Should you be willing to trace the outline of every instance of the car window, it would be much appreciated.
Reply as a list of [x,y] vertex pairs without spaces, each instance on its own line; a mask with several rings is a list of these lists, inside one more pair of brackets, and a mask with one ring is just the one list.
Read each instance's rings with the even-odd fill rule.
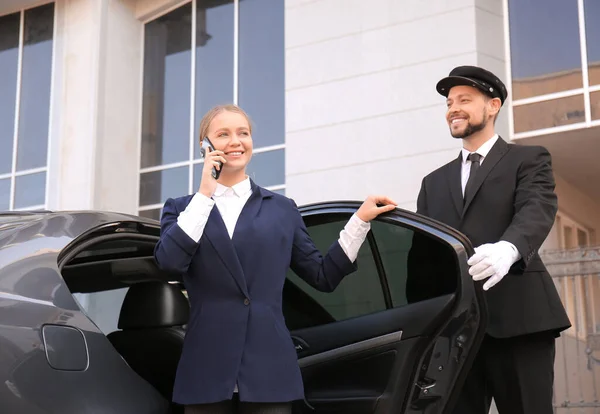
[[377,249],[383,264],[389,288],[392,301],[394,307],[406,305],[408,302],[406,294],[406,285],[408,269],[408,255],[411,249],[414,232],[406,228],[376,221],[371,223],[371,230],[373,234],[377,245]]
[[[358,258],[358,270],[344,278],[336,290],[330,293],[320,292],[310,286],[291,271],[288,273],[287,286],[284,290],[284,313],[289,330],[315,326],[361,316],[455,292],[458,282],[459,274],[453,249],[445,243],[435,238],[395,224],[378,221],[373,221],[371,225],[370,240],[365,240],[360,250]],[[345,218],[307,226],[308,231],[318,249],[325,254],[333,242],[339,238],[339,234],[347,222]],[[420,283],[425,272],[433,272],[438,283]],[[376,264],[379,260],[382,266],[378,269]]]
[[[96,292],[90,293],[74,293],[73,296],[78,303],[80,308],[93,323],[106,335],[118,330],[118,322],[122,305],[129,287]],[[182,289],[182,292],[187,299],[188,297],[187,290]]]
[[[334,320],[342,320],[387,309],[382,287],[369,244],[365,241],[360,250],[358,256],[359,269],[342,280],[340,284],[334,292],[328,293],[319,291],[307,284],[292,271],[288,272],[288,280],[310,296],[331,315]],[[309,232],[317,248],[325,254],[333,242],[337,240],[341,231],[346,223],[346,219],[308,227]]]
[[114,331],[118,330],[118,322],[121,309],[125,296],[129,287],[89,293],[74,293],[73,295],[80,307],[89,318],[106,335]]
[[[374,221],[370,227],[377,246],[377,251],[381,259],[389,287],[393,307],[405,306],[410,303],[433,298],[455,292],[459,278],[459,274],[454,251],[449,245],[431,236],[421,233],[416,233],[412,230],[401,226],[378,221]],[[432,285],[418,283],[424,279],[437,281]],[[433,273],[434,277],[426,278],[421,277],[426,273]]]

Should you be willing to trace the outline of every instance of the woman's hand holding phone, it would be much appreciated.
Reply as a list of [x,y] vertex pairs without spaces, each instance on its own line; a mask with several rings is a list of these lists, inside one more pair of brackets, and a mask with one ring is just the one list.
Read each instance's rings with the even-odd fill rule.
[[220,163],[224,164],[227,162],[224,156],[224,151],[212,150],[206,147],[205,151],[204,162],[200,187],[199,192],[207,197],[212,197],[216,189],[217,183],[216,179],[212,175],[212,171],[213,167],[220,171]]

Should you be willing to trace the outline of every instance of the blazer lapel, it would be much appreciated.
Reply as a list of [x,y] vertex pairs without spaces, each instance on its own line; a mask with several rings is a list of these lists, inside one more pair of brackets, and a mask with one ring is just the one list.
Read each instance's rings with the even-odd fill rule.
[[472,189],[464,203],[464,207],[462,212],[463,217],[468,208],[488,175],[499,161],[505,155],[509,148],[509,146],[500,136],[497,141],[483,161],[475,176]]
[[247,287],[242,267],[233,244],[230,238],[224,222],[216,205],[215,205],[211,212],[205,227],[204,232],[207,238],[213,246],[220,257],[223,263],[235,280],[241,291],[248,297]]
[[252,194],[244,206],[237,221],[232,240],[237,251],[239,251],[243,248],[240,244],[240,234],[245,232],[249,228],[260,211],[262,205],[263,199],[272,197],[272,195],[265,192],[251,180],[250,181],[252,190]]
[[461,217],[463,210],[463,199],[461,182],[462,174],[462,153],[459,153],[458,157],[454,162],[450,164],[449,169],[449,173],[447,176],[448,181],[454,206],[455,206],[457,212]]

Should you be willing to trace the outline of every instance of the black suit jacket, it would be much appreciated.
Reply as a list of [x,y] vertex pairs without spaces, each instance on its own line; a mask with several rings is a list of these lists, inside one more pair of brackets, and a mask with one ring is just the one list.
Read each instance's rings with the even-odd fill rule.
[[[539,255],[538,250],[550,231],[557,211],[557,198],[554,192],[555,185],[549,151],[542,147],[509,145],[500,137],[483,161],[475,177],[474,189],[463,203],[461,184],[462,156],[431,173],[423,179],[417,203],[417,212],[452,226],[468,236],[474,247],[503,240],[511,242],[518,250],[522,258],[514,264],[504,279],[485,293],[489,316],[487,332],[494,337],[503,338],[538,332],[553,331],[557,333],[569,327],[570,323],[554,284]],[[431,278],[440,272],[432,271],[417,276],[423,279],[417,284],[436,283]],[[427,255],[427,244],[417,242],[412,246],[423,259]],[[438,289],[448,290],[452,287],[440,286],[438,278]]]

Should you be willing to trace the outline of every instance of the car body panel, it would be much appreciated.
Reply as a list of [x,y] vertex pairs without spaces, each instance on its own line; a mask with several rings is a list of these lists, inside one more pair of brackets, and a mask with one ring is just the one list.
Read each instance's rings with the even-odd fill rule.
[[[117,413],[165,413],[169,411],[169,403],[130,368],[112,346],[106,336],[82,310],[67,287],[60,272],[60,263],[67,260],[78,247],[110,235],[143,235],[156,241],[160,232],[159,222],[141,217],[111,212],[77,211],[65,212],[12,213],[0,216],[0,385],[0,410],[4,413]],[[478,346],[484,322],[481,291],[471,286],[455,297],[437,298],[431,302],[410,305],[419,319],[411,324],[404,309],[394,309],[362,319],[360,330],[351,320],[304,330],[292,330],[294,341],[307,352],[299,352],[299,361],[307,386],[307,403],[299,406],[300,412],[313,412],[306,407],[318,404],[320,412],[343,412],[348,406],[341,397],[347,391],[353,406],[349,412],[381,413],[404,405],[410,394],[412,403],[402,413],[441,413],[431,401],[440,401],[451,394],[458,371],[464,371]],[[429,378],[436,376],[437,387],[419,389],[418,382],[407,362],[418,358],[428,367],[438,366],[433,358],[410,352],[415,342],[424,340],[411,332],[424,333],[420,325],[435,322],[435,315],[428,315],[429,309],[453,314],[444,331],[432,333],[431,346],[449,350],[445,353],[435,352],[449,362],[453,357],[460,361],[455,368],[433,373],[427,368],[421,374]],[[463,235],[437,222],[407,211],[398,210],[383,216],[382,220],[395,225],[401,224],[430,233],[452,245],[461,257],[462,272],[466,271],[466,255],[471,246]],[[306,220],[325,214],[337,213],[352,214],[361,203],[343,201],[308,205],[299,208]],[[344,374],[355,369],[365,374],[365,382],[344,383]],[[457,335],[465,338],[461,355],[457,355]],[[332,383],[330,389],[325,389],[322,381],[314,379],[319,377]],[[69,341],[69,349],[53,349],[62,346]],[[386,372],[387,378],[378,378],[380,372]],[[367,396],[362,403],[355,397]],[[397,401],[401,393],[404,401]]]
[[[119,228],[141,228],[147,226],[156,234],[156,223],[127,215],[111,213],[65,212],[59,213],[30,214],[0,221],[0,385],[0,410],[4,413],[97,413],[100,406],[105,413],[141,412],[146,413],[166,413],[169,405],[157,392],[129,368],[104,335],[80,309],[61,277],[58,266],[58,257],[71,242],[91,230],[106,226],[105,232],[115,231]],[[44,346],[43,326],[71,327],[82,335],[87,353],[87,366],[85,370],[53,369],[46,354],[53,352]],[[79,352],[75,357],[82,358]]]

